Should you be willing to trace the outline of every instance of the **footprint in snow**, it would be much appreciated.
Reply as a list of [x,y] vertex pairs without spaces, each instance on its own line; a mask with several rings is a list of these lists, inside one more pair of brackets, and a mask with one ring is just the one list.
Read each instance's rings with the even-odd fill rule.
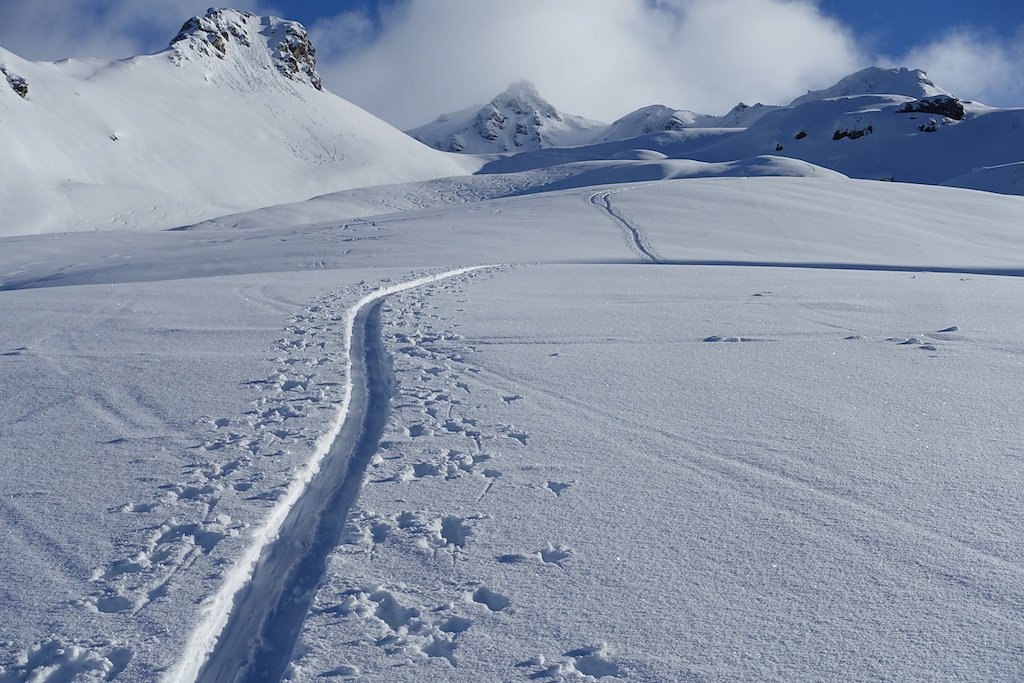
[[545,487],[548,489],[558,497],[559,497],[572,486],[572,483],[560,482],[552,480],[546,482]]

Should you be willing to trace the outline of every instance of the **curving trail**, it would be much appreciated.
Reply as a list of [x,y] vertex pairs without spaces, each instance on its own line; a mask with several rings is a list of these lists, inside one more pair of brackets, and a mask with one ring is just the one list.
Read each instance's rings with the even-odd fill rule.
[[390,382],[387,360],[379,335],[379,304],[389,295],[489,267],[477,266],[447,271],[386,287],[365,296],[347,310],[344,342],[348,363],[345,393],[333,428],[322,438],[309,462],[304,466],[254,537],[253,542],[229,571],[220,591],[205,605],[205,615],[192,634],[177,666],[164,677],[165,683],[176,683],[279,680],[290,659],[293,645],[326,566],[326,560],[344,526],[347,511],[357,497],[364,469],[373,452],[387,416]]
[[589,198],[590,203],[608,215],[611,220],[626,230],[632,241],[632,245],[641,256],[653,263],[661,263],[663,259],[653,250],[647,237],[643,232],[615,210],[611,202],[612,191],[605,191],[592,194]]

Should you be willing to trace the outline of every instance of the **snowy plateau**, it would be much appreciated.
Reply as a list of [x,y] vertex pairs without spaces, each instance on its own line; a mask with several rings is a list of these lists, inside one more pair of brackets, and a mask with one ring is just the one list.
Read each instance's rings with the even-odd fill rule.
[[306,30],[297,23],[224,9],[188,21],[166,51],[120,61],[29,62],[0,49],[0,682],[455,681],[1018,681],[1024,679],[1024,315],[1024,112],[962,100],[914,70],[869,68],[785,105],[741,105],[720,116],[653,104],[608,125],[561,113],[525,81],[493,100],[412,131],[424,144],[324,89]]

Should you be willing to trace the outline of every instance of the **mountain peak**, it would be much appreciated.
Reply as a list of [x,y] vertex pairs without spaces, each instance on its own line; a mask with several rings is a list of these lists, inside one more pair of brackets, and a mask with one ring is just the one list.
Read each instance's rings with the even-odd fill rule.
[[563,113],[542,97],[534,84],[526,80],[520,80],[509,85],[507,89],[483,106],[443,115],[434,121],[407,132],[420,141],[444,151],[482,153],[534,150],[549,147],[578,145],[589,141],[595,131],[605,125],[581,117]]
[[535,114],[541,119],[562,120],[561,114],[552,104],[542,97],[534,84],[524,79],[510,84],[506,90],[494,98],[487,106],[493,110],[502,111],[510,111],[518,115],[526,115]]
[[536,99],[543,99],[540,94],[534,83],[525,79],[511,83],[505,91],[504,94],[516,97],[520,97]]
[[304,26],[299,23],[274,17],[260,17],[250,12],[228,9],[210,8],[203,17],[195,16],[185,22],[178,34],[171,42],[177,61],[187,59],[192,55],[225,59],[236,53],[252,55],[253,50],[267,53],[278,72],[290,80],[306,83],[322,91],[321,79],[316,70],[316,52]]
[[811,91],[793,101],[790,106],[797,106],[815,100],[870,94],[907,96],[917,99],[950,94],[930,80],[925,72],[919,69],[874,67],[866,68],[844,77],[834,85],[823,90]]

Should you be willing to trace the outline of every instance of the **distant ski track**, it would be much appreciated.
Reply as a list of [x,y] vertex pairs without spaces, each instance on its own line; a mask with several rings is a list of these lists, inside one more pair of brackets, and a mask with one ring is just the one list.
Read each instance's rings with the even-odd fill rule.
[[589,198],[590,203],[602,210],[616,223],[626,230],[639,254],[653,263],[661,263],[662,259],[652,249],[646,236],[643,232],[615,210],[611,202],[612,191],[605,191],[592,194]]
[[[807,262],[695,259],[662,259],[655,262],[659,265],[689,267],[758,268],[801,269],[842,271],[891,272],[905,273],[970,275],[1003,277],[1024,278],[1024,267],[1014,267],[1002,268],[998,267],[944,266],[908,264],[886,264],[827,262]],[[633,260],[600,259],[590,260],[566,261],[569,265],[634,265],[638,263]]]
[[[204,616],[191,635],[177,665],[162,679],[165,683],[278,680],[291,657],[291,649],[340,528],[344,525],[346,511],[358,494],[364,467],[376,446],[376,437],[386,417],[387,382],[376,307],[387,296],[489,267],[475,266],[450,270],[379,289],[356,302],[346,313],[344,340],[347,362],[345,392],[332,428],[319,440],[311,458],[300,470],[261,528],[254,533],[252,542],[228,572],[220,590],[204,605]],[[265,631],[264,626],[271,615],[275,622],[273,632]]]

